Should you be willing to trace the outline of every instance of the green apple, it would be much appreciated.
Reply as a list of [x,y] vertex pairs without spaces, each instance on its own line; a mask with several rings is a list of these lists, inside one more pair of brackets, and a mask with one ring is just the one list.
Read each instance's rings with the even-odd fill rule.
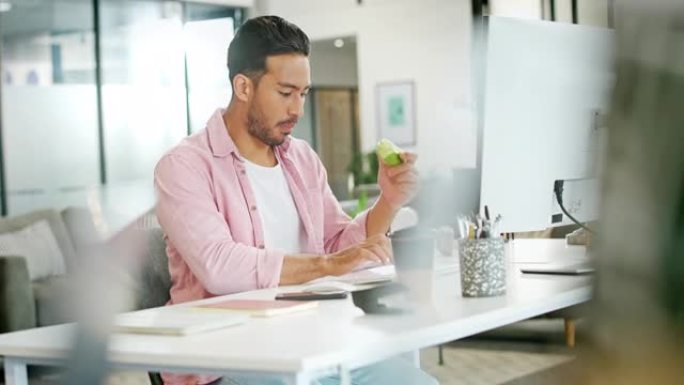
[[395,166],[401,164],[402,160],[399,154],[403,151],[389,140],[383,137],[378,143],[376,147],[376,152],[380,158],[386,165],[391,166]]

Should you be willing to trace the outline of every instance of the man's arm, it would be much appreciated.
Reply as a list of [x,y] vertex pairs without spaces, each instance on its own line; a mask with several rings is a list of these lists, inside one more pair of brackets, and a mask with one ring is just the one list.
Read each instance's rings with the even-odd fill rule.
[[[412,153],[400,153],[403,161],[401,165],[393,167],[380,166],[379,175],[379,182],[382,192],[380,197],[372,208],[360,214],[352,220],[342,209],[338,201],[332,192],[328,184],[326,170],[316,153],[310,150],[308,164],[304,165],[307,169],[313,169],[317,174],[317,182],[320,189],[322,204],[319,209],[323,212],[322,219],[324,247],[327,253],[332,253],[352,247],[376,235],[385,235],[388,231],[392,221],[398,210],[414,196],[418,178],[414,165],[417,156]],[[314,225],[321,225],[320,222]]]
[[380,195],[373,206],[369,211],[366,223],[366,232],[369,237],[374,235],[383,234],[387,234],[389,230],[393,219],[399,209],[391,206],[384,197],[383,195]]
[[169,239],[206,290],[217,295],[282,285],[303,283],[323,276],[344,274],[368,260],[378,263],[388,262],[390,258],[389,242],[385,236],[379,236],[335,253],[320,255],[301,254],[284,256],[281,251],[257,248],[234,241],[227,223],[214,205],[208,177],[187,160],[177,156],[166,156],[159,163],[155,171],[155,185],[158,197],[157,212],[160,223]]
[[277,286],[279,281],[284,257],[284,253],[276,250],[261,249],[236,242],[226,221],[215,205],[211,187],[211,179],[207,172],[190,159],[177,155],[168,155],[161,159],[155,170],[155,184],[157,195],[157,216],[169,242],[177,249],[185,262],[206,290],[217,295]]
[[407,152],[400,153],[402,163],[396,166],[388,167],[379,159],[378,183],[381,189],[381,195],[369,212],[366,224],[366,232],[369,237],[378,234],[386,234],[389,230],[393,219],[401,207],[410,201],[415,195],[417,191],[418,181],[418,175],[415,168],[416,154]]
[[330,275],[337,276],[351,272],[357,267],[368,262],[375,264],[385,264],[391,262],[391,250],[390,243],[387,237],[383,235],[376,235],[356,245],[332,254],[322,255],[293,255],[285,256],[280,277],[280,285],[301,284],[321,277]]

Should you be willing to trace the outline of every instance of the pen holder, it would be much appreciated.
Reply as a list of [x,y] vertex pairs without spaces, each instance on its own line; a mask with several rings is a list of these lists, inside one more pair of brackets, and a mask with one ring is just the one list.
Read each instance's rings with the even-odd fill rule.
[[504,257],[504,240],[501,238],[488,238],[484,239],[464,240],[459,241],[459,252],[462,295],[465,297],[478,297],[495,296],[504,294],[506,290],[506,273]]

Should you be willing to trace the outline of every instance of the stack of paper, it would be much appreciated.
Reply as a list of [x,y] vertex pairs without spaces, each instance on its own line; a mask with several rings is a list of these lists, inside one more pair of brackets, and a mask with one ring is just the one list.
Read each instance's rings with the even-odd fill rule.
[[211,314],[177,310],[174,311],[164,310],[153,312],[142,312],[121,314],[116,317],[114,324],[114,331],[122,333],[161,334],[166,335],[185,335],[214,330],[244,323],[250,318],[243,314]]

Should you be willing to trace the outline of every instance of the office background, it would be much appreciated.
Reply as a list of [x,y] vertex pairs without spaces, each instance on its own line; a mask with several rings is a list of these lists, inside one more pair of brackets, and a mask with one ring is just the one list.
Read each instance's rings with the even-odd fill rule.
[[378,84],[409,80],[415,85],[416,143],[412,149],[420,154],[419,170],[427,178],[465,169],[466,180],[477,182],[471,171],[478,168],[478,125],[474,114],[478,102],[471,83],[478,70],[477,56],[473,52],[473,21],[481,14],[499,15],[608,25],[610,1],[520,0],[479,1],[463,0],[336,0],[318,1],[226,0],[222,1],[98,0],[3,0],[0,15],[0,98],[1,171],[0,206],[2,215],[15,215],[43,207],[98,204],[106,206],[133,204],[152,206],[154,199],[151,187],[152,169],[162,153],[186,136],[202,128],[213,109],[226,105],[231,95],[225,65],[225,50],[235,30],[247,16],[275,13],[296,23],[310,35],[313,45],[311,58],[314,91],[295,134],[311,143],[330,171],[330,182],[339,199],[348,199],[348,168],[355,154],[370,151],[377,140],[376,92]]
[[[348,101],[347,113],[351,114],[350,152],[369,150],[376,139],[375,91],[377,83],[410,79],[416,84],[417,149],[421,154],[421,170],[425,176],[443,169],[477,172],[479,127],[472,117],[478,99],[469,81],[477,76],[479,62],[472,48],[473,21],[482,13],[606,26],[620,20],[613,13],[610,0],[551,1],[525,0],[474,1],[462,0],[332,0],[212,1],[210,5],[196,2],[89,0],[19,0],[0,2],[0,84],[0,161],[2,165],[2,215],[13,215],[36,208],[87,203],[93,191],[108,190],[118,202],[149,196],[152,166],[163,151],[202,125],[208,112],[229,100],[223,53],[233,31],[247,16],[275,12],[299,24],[314,39],[313,80],[317,90],[307,105],[307,114],[297,129],[297,135],[311,141],[325,159],[324,136],[331,134],[319,124],[322,103],[315,94]],[[613,205],[615,251],[607,256],[606,265],[616,267],[608,285],[621,281],[625,283],[613,288],[622,304],[629,304],[630,318],[616,311],[610,319],[633,323],[646,343],[654,336],[643,332],[642,327],[654,318],[641,305],[658,303],[650,299],[635,301],[633,294],[640,284],[652,283],[655,292],[662,289],[658,275],[643,276],[661,266],[642,251],[648,237],[636,226],[649,212],[625,209],[637,206],[644,197],[635,193],[632,200]],[[636,346],[628,330],[608,321],[600,331],[625,345]],[[652,172],[656,165],[636,158],[651,182],[644,186],[662,186],[663,172]],[[671,268],[666,282],[673,288],[681,281],[678,269]],[[632,144],[668,136],[656,136],[633,133]],[[675,309],[680,291],[672,290],[667,302]],[[210,46],[206,48],[185,42],[193,36]],[[330,48],[342,38],[346,52]],[[643,359],[643,350],[634,353],[635,361]],[[623,213],[629,213],[633,220],[625,222]],[[647,115],[644,121],[662,121]],[[429,151],[437,144],[442,151]],[[616,187],[613,194],[624,193]],[[605,306],[608,311],[621,308]]]

